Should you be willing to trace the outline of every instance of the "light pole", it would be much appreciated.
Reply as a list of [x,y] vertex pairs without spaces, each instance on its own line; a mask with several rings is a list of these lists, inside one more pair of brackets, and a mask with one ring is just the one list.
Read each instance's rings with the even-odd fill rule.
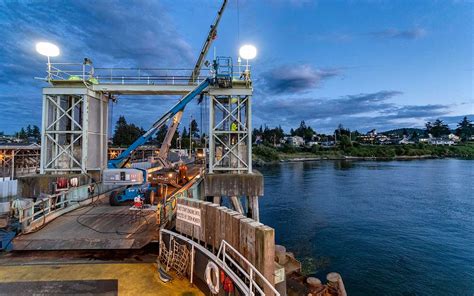
[[[255,58],[257,54],[257,50],[255,46],[247,44],[248,45],[243,45],[239,50],[239,58],[245,59],[246,61],[246,69],[245,71],[247,75],[248,75],[250,71],[249,68],[249,60],[253,59]],[[239,63],[239,68],[240,66],[240,61]]]
[[51,66],[50,57],[54,57],[59,56],[60,52],[59,48],[55,45],[51,43],[47,42],[38,42],[36,45],[36,51],[40,54],[46,56],[47,58],[48,64],[47,62],[48,68],[48,74],[47,78],[49,83],[51,79]]

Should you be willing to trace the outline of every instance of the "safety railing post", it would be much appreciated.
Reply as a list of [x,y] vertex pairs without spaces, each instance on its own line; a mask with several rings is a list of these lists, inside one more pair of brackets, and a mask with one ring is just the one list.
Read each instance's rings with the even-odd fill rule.
[[250,277],[249,284],[249,291],[250,295],[253,295],[253,270],[254,269],[250,268],[250,272],[249,277]]
[[190,283],[193,284],[193,276],[194,266],[194,262],[195,252],[194,245],[192,245],[191,255],[191,259],[190,276]]

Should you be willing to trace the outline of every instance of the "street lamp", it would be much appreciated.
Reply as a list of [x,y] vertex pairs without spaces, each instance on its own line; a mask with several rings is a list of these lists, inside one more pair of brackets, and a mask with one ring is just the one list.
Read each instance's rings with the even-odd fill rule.
[[48,83],[51,79],[51,68],[50,57],[54,57],[59,56],[60,52],[59,48],[55,45],[51,43],[47,42],[38,42],[36,45],[36,51],[40,54],[46,56],[47,56],[48,62]]
[[255,46],[247,44],[242,46],[239,51],[239,58],[245,59],[247,63],[246,64],[246,72],[249,72],[249,60],[250,60],[255,58],[257,54],[257,50]]

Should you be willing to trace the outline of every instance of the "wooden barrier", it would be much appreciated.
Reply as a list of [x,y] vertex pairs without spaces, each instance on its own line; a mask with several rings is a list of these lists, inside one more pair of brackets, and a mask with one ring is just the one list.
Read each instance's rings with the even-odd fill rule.
[[[216,253],[223,239],[232,246],[260,271],[271,283],[274,283],[275,265],[275,240],[274,229],[270,227],[242,215],[237,212],[215,204],[194,199],[182,198],[178,198],[178,213],[181,208],[189,211],[189,207],[200,211],[193,211],[188,215],[185,214],[177,215],[176,224],[176,228],[177,232],[189,237],[212,250]],[[200,226],[196,225],[194,219],[198,212],[200,216]],[[233,256],[239,264],[238,256]]]

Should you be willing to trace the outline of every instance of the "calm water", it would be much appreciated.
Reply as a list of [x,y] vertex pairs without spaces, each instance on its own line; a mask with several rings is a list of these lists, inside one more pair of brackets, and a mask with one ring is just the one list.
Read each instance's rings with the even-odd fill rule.
[[276,242],[284,245],[304,262],[306,271],[323,279],[328,272],[336,271],[342,274],[349,295],[474,295],[474,161],[448,159],[436,160],[377,162],[341,162],[331,161],[281,164],[260,169],[265,177],[265,195],[261,200],[261,221],[276,228]]

